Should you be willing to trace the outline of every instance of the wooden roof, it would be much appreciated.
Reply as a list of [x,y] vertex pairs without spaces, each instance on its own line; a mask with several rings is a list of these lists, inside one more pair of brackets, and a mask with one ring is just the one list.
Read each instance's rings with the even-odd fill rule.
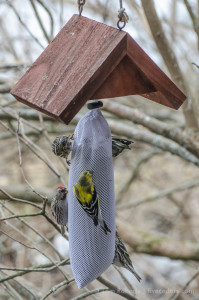
[[166,75],[159,68],[133,39],[130,35],[125,32],[87,18],[77,15],[73,15],[72,17],[24,75],[11,90],[11,94],[20,101],[40,111],[68,124],[81,108],[87,100],[108,98],[131,95],[139,95],[172,108],[178,109],[186,98],[186,97]]

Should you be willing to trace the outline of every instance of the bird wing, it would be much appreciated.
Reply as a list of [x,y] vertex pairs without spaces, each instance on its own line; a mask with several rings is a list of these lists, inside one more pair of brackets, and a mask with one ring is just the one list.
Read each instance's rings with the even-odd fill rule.
[[117,243],[118,249],[120,253],[123,253],[123,255],[128,263],[128,264],[132,265],[132,263],[126,248],[124,244],[120,238],[117,238]]
[[63,219],[63,208],[60,204],[59,202],[54,204],[53,204],[51,208],[52,213],[58,224],[59,224],[66,225],[62,223],[65,223]]
[[112,138],[112,142],[121,146],[121,147],[125,145],[128,146],[133,143],[135,143],[133,141],[125,139],[118,138],[113,136]]

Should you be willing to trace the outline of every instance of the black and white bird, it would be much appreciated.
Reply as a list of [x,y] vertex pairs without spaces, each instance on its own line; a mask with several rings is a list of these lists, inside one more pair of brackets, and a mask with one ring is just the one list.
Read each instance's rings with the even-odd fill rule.
[[112,156],[115,157],[119,155],[119,154],[123,152],[123,150],[127,149],[129,150],[132,149],[128,146],[130,145],[134,142],[126,139],[124,139],[118,138],[114,136],[112,136]]
[[141,279],[141,278],[135,270],[132,264],[132,262],[126,248],[117,231],[116,230],[115,241],[115,255],[113,260],[113,264],[119,267],[123,267],[130,271],[137,279],[140,283]]
[[62,186],[59,186],[57,189],[56,193],[52,200],[51,205],[51,211],[56,221],[60,226],[61,224],[61,232],[63,236],[65,232],[65,225],[67,228],[68,220],[68,205],[67,196],[68,192],[66,188]]

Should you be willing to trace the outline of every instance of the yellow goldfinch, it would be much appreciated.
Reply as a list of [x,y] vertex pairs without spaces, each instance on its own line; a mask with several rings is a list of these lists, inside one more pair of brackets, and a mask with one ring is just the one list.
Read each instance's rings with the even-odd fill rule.
[[93,221],[95,226],[100,225],[106,234],[112,231],[110,231],[102,217],[101,211],[99,203],[99,198],[92,180],[93,175],[93,171],[86,170],[81,173],[77,182],[74,186],[73,189],[75,195],[80,205],[83,209]]

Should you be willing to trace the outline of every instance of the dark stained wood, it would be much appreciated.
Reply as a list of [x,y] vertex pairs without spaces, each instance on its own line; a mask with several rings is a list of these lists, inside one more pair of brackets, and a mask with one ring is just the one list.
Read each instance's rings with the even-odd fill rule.
[[186,97],[168,77],[153,61],[142,49],[128,34],[127,39],[127,53],[129,57],[144,74],[148,77],[156,88],[158,92],[150,94],[146,93],[142,94],[142,96],[159,103],[170,107],[176,109],[180,107],[186,98]]
[[126,56],[123,59],[108,77],[104,82],[102,86],[95,92],[91,99],[100,99],[107,98],[124,96],[140,94],[149,93],[156,91],[156,89],[150,81],[140,69]]
[[85,103],[88,100],[99,99],[138,94],[157,102],[177,109],[182,104],[186,97],[158,67],[128,34],[117,29],[81,16],[74,15],[63,28],[25,74],[11,90],[11,94],[20,101],[50,116],[68,124]]

